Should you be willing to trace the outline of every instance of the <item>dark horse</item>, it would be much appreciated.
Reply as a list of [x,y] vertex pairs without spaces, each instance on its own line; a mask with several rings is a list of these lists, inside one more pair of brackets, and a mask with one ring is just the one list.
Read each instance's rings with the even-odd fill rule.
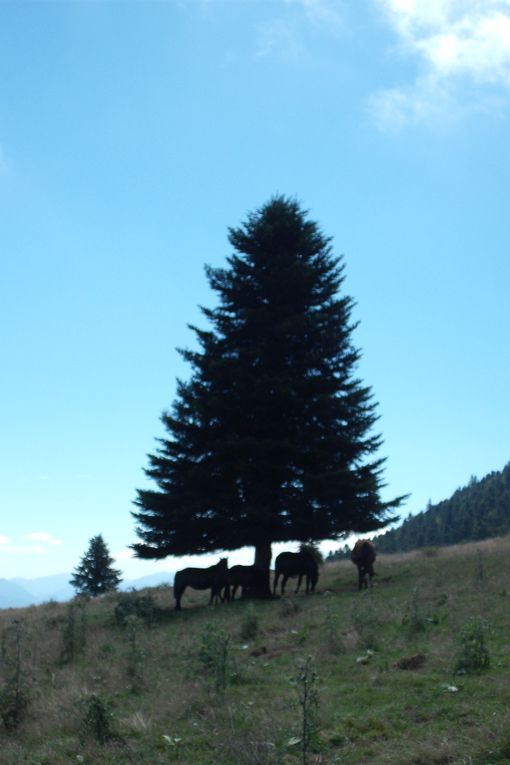
[[266,578],[264,571],[253,565],[249,566],[241,565],[237,565],[228,569],[228,583],[231,588],[231,598],[233,601],[238,587],[242,588],[242,598],[247,597],[256,593],[260,593],[267,587]]
[[295,593],[299,591],[303,576],[306,576],[306,594],[314,590],[319,577],[317,561],[311,552],[305,549],[301,549],[298,553],[288,552],[284,552],[278,555],[275,561],[275,572],[273,594],[276,593],[277,586],[280,575],[283,576],[281,587],[281,594],[284,594],[286,584],[289,577],[298,577],[298,581]]
[[368,583],[372,584],[372,579],[375,574],[373,567],[376,557],[375,545],[369,540],[357,540],[351,553],[351,559],[358,569],[358,588],[360,591],[363,587],[368,588]]
[[214,600],[223,599],[221,592],[224,587],[228,586],[227,574],[228,568],[227,558],[223,558],[215,565],[205,568],[196,568],[190,567],[176,572],[174,583],[174,595],[176,603],[175,607],[176,611],[181,609],[181,598],[187,586],[200,590],[211,589],[211,594],[209,604],[211,606]]

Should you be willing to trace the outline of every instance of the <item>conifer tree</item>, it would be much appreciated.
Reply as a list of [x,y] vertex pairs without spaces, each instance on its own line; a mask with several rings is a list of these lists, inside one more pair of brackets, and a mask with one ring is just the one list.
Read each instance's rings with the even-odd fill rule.
[[344,277],[342,259],[333,255],[331,243],[296,201],[278,196],[250,215],[240,227],[229,230],[229,240],[234,249],[225,268],[205,268],[210,285],[219,298],[218,308],[201,308],[211,328],[193,328],[199,349],[180,351],[192,369],[189,382],[179,381],[173,408],[161,416],[168,435],[150,458],[146,473],[159,488],[138,490],[137,533],[142,542],[133,546],[139,557],[150,558],[237,549],[246,545],[255,546],[255,564],[269,572],[272,542],[313,541],[381,528],[391,520],[391,510],[402,502],[403,496],[384,503],[381,499],[383,458],[374,457],[382,438],[372,430],[377,418],[372,393],[355,375],[360,354],[350,339],[356,324],[351,321],[352,299],[340,293]]
[[120,571],[112,567],[113,559],[109,554],[108,548],[100,534],[90,539],[89,548],[82,558],[79,565],[75,570],[69,583],[80,593],[96,596],[112,590],[116,590],[121,580]]

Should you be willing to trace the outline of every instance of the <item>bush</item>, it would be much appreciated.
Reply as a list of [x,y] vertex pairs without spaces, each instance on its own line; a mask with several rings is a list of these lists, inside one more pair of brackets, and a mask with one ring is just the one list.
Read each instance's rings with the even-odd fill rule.
[[125,627],[128,623],[128,617],[135,617],[148,626],[152,626],[155,616],[156,607],[153,599],[151,595],[141,595],[135,591],[132,591],[121,594],[114,612],[116,622],[118,626]]
[[459,650],[455,665],[455,672],[459,674],[468,673],[479,672],[490,667],[490,659],[487,641],[489,626],[483,619],[476,617],[469,620],[461,631],[459,639]]
[[255,612],[254,606],[250,603],[246,610],[241,624],[240,635],[242,640],[252,640],[256,637],[258,630],[258,618]]
[[82,731],[85,736],[92,738],[101,745],[105,745],[109,741],[120,739],[114,729],[113,718],[111,710],[111,704],[96,694],[92,694],[85,699],[82,703],[83,708],[82,715]]
[[0,689],[0,717],[7,731],[14,731],[23,720],[28,706],[29,698],[24,666],[23,642],[26,635],[23,621],[14,620],[11,625],[4,630],[2,634],[1,656],[4,667],[4,681]]

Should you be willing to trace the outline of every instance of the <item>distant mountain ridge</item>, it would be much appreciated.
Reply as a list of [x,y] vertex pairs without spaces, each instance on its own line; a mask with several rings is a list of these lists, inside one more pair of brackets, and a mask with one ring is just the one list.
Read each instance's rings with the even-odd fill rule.
[[467,486],[458,489],[450,498],[433,505],[429,503],[425,511],[408,517],[400,526],[376,537],[375,541],[380,552],[403,552],[422,547],[448,545],[472,541],[477,541],[510,533],[510,462],[500,471],[492,472],[480,480],[472,477]]
[[[68,583],[72,575],[67,573],[38,578],[26,578],[0,579],[0,609],[21,608],[40,604],[52,600],[60,602],[71,600],[75,595],[77,591]],[[151,574],[135,579],[127,579],[122,581],[119,587],[121,591],[173,584],[174,572],[169,571]]]

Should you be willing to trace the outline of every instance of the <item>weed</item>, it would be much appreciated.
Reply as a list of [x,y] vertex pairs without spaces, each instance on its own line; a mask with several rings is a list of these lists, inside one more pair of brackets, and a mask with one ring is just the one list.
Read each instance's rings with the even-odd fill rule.
[[402,619],[402,625],[408,638],[412,639],[414,637],[425,630],[427,621],[422,612],[422,611],[417,588],[413,588],[410,600],[408,601],[404,615]]
[[25,677],[23,645],[26,634],[24,623],[19,620],[13,620],[10,626],[5,629],[2,634],[1,654],[4,671],[4,680],[0,692],[0,716],[7,731],[14,731],[23,720],[27,709],[29,700],[27,683]]
[[461,631],[459,639],[459,648],[454,670],[457,674],[479,672],[490,667],[490,657],[487,642],[489,627],[486,621],[477,616],[468,621]]
[[340,653],[343,649],[343,645],[339,634],[338,615],[334,612],[331,601],[329,599],[326,604],[324,619],[324,628],[325,641],[329,651],[332,653]]
[[296,615],[301,609],[301,605],[297,598],[291,597],[287,597],[285,598],[281,598],[279,602],[279,608],[280,616],[285,618]]
[[251,602],[247,607],[241,623],[240,632],[241,639],[245,641],[254,639],[258,632],[258,619],[253,605]]
[[229,635],[211,623],[207,623],[202,634],[198,654],[199,664],[206,675],[212,682],[216,691],[221,691],[225,690],[229,679],[230,647],[230,635]]
[[62,645],[60,657],[63,664],[73,662],[78,653],[82,652],[86,643],[86,616],[83,602],[76,603],[70,603],[67,608],[65,620],[62,629]]
[[[205,740],[212,740],[212,744],[216,757],[211,762],[222,763],[226,762],[238,765],[282,765],[282,754],[278,739],[278,724],[273,715],[268,716],[266,710],[262,711],[255,709],[252,702],[247,704],[239,703],[225,708],[221,706],[215,709],[207,709],[206,714],[201,717],[200,725]],[[222,736],[211,736],[211,731],[224,731]]]
[[135,683],[139,683],[142,678],[142,670],[146,654],[140,644],[140,620],[136,615],[131,615],[125,618],[125,626],[127,634],[128,646],[127,654],[126,671],[127,676]]
[[423,557],[430,558],[437,557],[439,552],[437,547],[431,546],[427,547],[425,547],[421,549],[421,554]]
[[113,717],[111,710],[111,704],[96,694],[92,694],[82,701],[82,731],[85,736],[93,739],[102,746],[108,742],[119,738],[114,728]]
[[366,591],[362,597],[358,599],[351,613],[351,617],[353,625],[359,637],[360,643],[363,648],[374,650],[378,648],[378,640],[381,624],[380,617],[371,599],[371,591]]
[[475,583],[483,583],[486,577],[486,575],[483,556],[481,550],[477,550],[477,560],[475,568],[474,577]]
[[298,667],[298,671],[292,682],[298,694],[298,705],[300,709],[300,734],[299,739],[291,739],[291,741],[298,741],[300,744],[303,765],[307,765],[308,761],[308,755],[318,732],[318,708],[319,698],[317,686],[317,676],[313,664],[312,656],[308,656],[304,662]]

